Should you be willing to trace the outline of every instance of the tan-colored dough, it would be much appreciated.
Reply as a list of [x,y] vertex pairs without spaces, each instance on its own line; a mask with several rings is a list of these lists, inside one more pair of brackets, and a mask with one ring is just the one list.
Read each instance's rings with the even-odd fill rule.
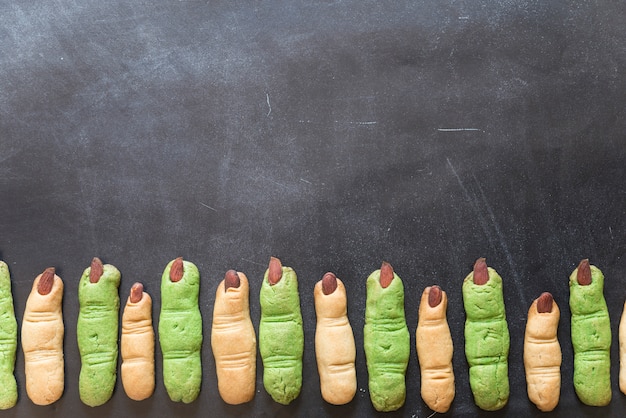
[[38,285],[41,274],[34,281],[32,289],[27,301],[21,331],[21,339],[25,363],[26,389],[28,397],[37,405],[48,405],[56,401],[62,396],[64,389],[64,355],[63,350],[64,328],[62,311],[63,283],[60,277],[55,274],[52,290],[46,295],[38,294]]
[[347,314],[347,301],[346,290],[341,280],[337,278],[337,287],[333,293],[325,295],[322,290],[322,281],[317,282],[314,288],[314,297],[317,320],[315,339],[315,347],[322,397],[326,402],[337,405],[345,404],[351,401],[355,396],[357,385],[355,363],[356,351],[353,333]]
[[142,299],[135,303],[131,302],[129,296],[124,309],[122,319],[122,332],[120,345],[122,362],[121,367],[121,377],[124,389],[128,397],[137,401],[146,399],[153,394],[155,386],[155,361],[154,357],[155,337],[152,321],[152,301],[149,293],[143,292]]
[[256,372],[256,335],[250,318],[249,303],[249,286],[247,278],[243,273],[237,271],[240,281],[239,287],[229,287],[225,292],[225,284],[223,279],[217,287],[213,316],[211,339],[213,354],[215,359],[219,394],[226,403],[235,405],[251,401],[255,394]]
[[448,411],[455,396],[455,384],[452,364],[453,346],[450,330],[446,319],[447,301],[447,295],[445,291],[441,290],[442,300],[436,307],[431,307],[428,302],[431,285],[424,290],[421,298],[418,315],[418,325],[416,331],[416,348],[420,367],[421,379],[421,396],[429,408],[436,412],[444,413]]
[[622,393],[626,394],[626,302],[624,302],[624,309],[622,313],[622,317],[619,323],[619,388],[622,392]]
[[558,403],[560,398],[561,376],[560,367],[562,360],[561,350],[557,337],[557,330],[560,317],[560,311],[557,305],[553,300],[552,311],[541,313],[537,312],[537,300],[535,300],[529,309],[524,340],[524,362],[526,374],[528,397],[541,411],[552,411]]

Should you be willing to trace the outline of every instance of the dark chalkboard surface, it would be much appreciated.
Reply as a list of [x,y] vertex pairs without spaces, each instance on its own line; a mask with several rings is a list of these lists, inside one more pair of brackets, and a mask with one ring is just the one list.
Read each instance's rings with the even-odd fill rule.
[[[626,398],[618,388],[618,325],[626,294],[626,119],[625,107],[626,9],[620,2],[311,1],[222,2],[171,0],[145,2],[60,0],[52,2],[0,2],[0,256],[10,266],[19,325],[33,278],[52,265],[64,280],[66,388],[63,398],[50,407],[35,407],[25,394],[24,357],[19,348],[16,369],[20,397],[17,405],[1,416],[43,417],[48,416],[376,416],[369,399],[363,342],[366,277],[386,259],[405,282],[406,318],[412,335],[405,407],[387,416],[425,417],[432,414],[420,398],[419,368],[414,349],[418,301],[425,286],[436,283],[448,292],[457,394],[449,416],[624,416]],[[139,403],[127,399],[119,379],[112,400],[95,410],[82,404],[78,396],[79,358],[76,337],[78,279],[95,255],[122,271],[121,298],[125,300],[134,281],[142,281],[154,300],[154,321],[158,325],[160,275],[168,261],[180,255],[197,264],[202,276],[200,300],[204,322],[203,381],[200,398],[189,406],[170,402],[162,383],[161,352],[157,349],[157,387],[153,398]],[[258,296],[263,273],[272,254],[298,272],[305,332],[304,383],[300,397],[287,408],[273,402],[263,388],[260,357],[255,401],[233,408],[219,399],[209,337],[215,290],[227,269],[245,271],[251,282],[251,314],[257,331],[260,313]],[[464,351],[461,282],[480,255],[502,275],[511,342],[510,362],[511,398],[499,413],[482,413],[473,403]],[[587,257],[604,272],[614,340],[611,347],[613,400],[607,408],[584,407],[573,390],[568,276],[581,259]],[[353,402],[337,408],[321,400],[314,350],[315,315],[312,288],[326,271],[335,271],[349,290],[348,312],[357,343],[358,392]],[[553,413],[541,414],[526,397],[522,344],[528,306],[543,290],[553,292],[562,314],[558,335],[563,353],[561,402]]]

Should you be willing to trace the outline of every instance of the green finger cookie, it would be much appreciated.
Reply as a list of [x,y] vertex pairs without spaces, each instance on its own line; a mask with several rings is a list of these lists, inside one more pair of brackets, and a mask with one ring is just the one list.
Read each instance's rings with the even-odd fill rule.
[[404,289],[402,281],[399,276],[394,273],[392,267],[387,263],[383,263],[381,269],[373,272],[367,279],[366,285],[367,291],[364,332],[364,347],[369,379],[369,390],[371,401],[377,411],[385,412],[398,410],[405,402],[406,396],[406,389],[405,376],[410,354],[410,336],[406,323],[404,307]]
[[574,386],[579,399],[584,403],[591,406],[603,406],[608,404],[612,398],[610,375],[610,355],[611,337],[610,320],[606,302],[603,293],[604,277],[600,269],[594,266],[590,266],[588,260],[583,260],[569,277],[571,321],[571,335],[574,352]]
[[259,348],[264,367],[263,380],[265,389],[276,402],[287,405],[299,396],[302,384],[302,359],[304,347],[304,336],[296,272],[291,267],[283,267],[277,258],[272,257],[269,268],[265,273],[260,293],[261,318],[259,328]]
[[479,259],[474,266],[474,271],[465,278],[462,289],[464,305],[466,313],[465,332],[465,352],[469,367],[470,386],[473,393],[476,405],[485,410],[492,411],[503,408],[509,400],[508,359],[510,339],[506,318],[502,287],[502,279],[493,268],[487,267],[484,259]]
[[17,324],[14,309],[11,285],[10,275],[7,264],[0,260],[0,383],[0,409],[4,410],[15,406],[17,399],[17,387],[14,372],[17,344]]
[[103,265],[99,258],[94,258],[90,267],[85,270],[79,282],[78,294],[80,307],[77,325],[77,338],[81,361],[81,369],[79,377],[79,388],[80,398],[83,403],[92,407],[104,404],[111,398],[116,380],[118,349],[118,333],[119,301],[118,291],[121,275],[117,268],[109,264]]
[[179,258],[168,263],[162,275],[161,288],[161,309],[158,332],[163,358],[163,374],[164,384],[171,401],[189,403],[194,401],[199,395],[202,380],[201,349],[203,339],[202,330],[202,320],[198,302],[200,281],[200,275],[196,266],[190,262]]

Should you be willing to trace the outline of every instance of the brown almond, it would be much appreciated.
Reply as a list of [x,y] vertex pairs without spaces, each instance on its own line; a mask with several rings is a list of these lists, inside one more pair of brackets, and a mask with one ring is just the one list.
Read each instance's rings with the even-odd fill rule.
[[179,282],[182,278],[184,273],[183,258],[184,257],[177,257],[172,263],[170,269],[170,280],[173,282]]
[[337,288],[337,277],[332,272],[328,272],[323,276],[322,281],[322,291],[324,295],[329,295],[333,293]]
[[537,300],[537,312],[540,313],[548,313],[552,312],[553,304],[553,296],[548,292],[543,292]]
[[143,284],[138,282],[135,282],[131,288],[130,293],[130,302],[133,303],[138,303],[143,297]]
[[577,270],[577,281],[579,285],[586,286],[591,284],[592,280],[590,266],[588,259],[583,259],[579,264]]
[[485,258],[480,258],[476,260],[473,269],[473,280],[474,284],[479,285],[483,285],[487,283],[489,279],[488,269]]
[[433,308],[437,306],[441,303],[442,299],[442,289],[437,285],[433,285],[430,289],[428,297],[428,302],[429,306]]
[[90,283],[98,283],[98,282],[103,274],[103,266],[102,262],[98,257],[94,257],[92,260],[90,268],[89,279]]
[[241,284],[239,275],[236,271],[231,269],[226,272],[224,280],[224,285],[225,291],[230,288],[239,288],[240,284]]
[[387,288],[391,283],[394,277],[394,271],[392,265],[385,261],[383,261],[381,266],[380,273],[380,277],[379,281],[382,288]]
[[269,262],[268,281],[270,285],[275,285],[281,280],[282,276],[282,264],[279,259],[275,257],[271,257]]
[[50,293],[54,284],[55,268],[50,266],[49,268],[45,269],[40,278],[38,283],[37,290],[40,295],[46,295]]

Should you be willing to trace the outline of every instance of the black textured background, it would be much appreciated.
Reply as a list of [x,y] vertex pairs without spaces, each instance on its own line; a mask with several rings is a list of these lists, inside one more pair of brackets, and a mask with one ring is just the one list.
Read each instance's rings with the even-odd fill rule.
[[[363,348],[365,278],[386,259],[405,282],[407,322],[414,342],[418,301],[424,287],[437,282],[448,292],[457,394],[448,416],[623,417],[626,399],[618,390],[618,325],[626,293],[626,117],[625,107],[626,9],[621,2],[455,1],[130,1],[57,0],[48,2],[0,1],[0,258],[9,263],[19,325],[34,276],[53,265],[65,282],[64,315],[65,320],[66,394],[50,407],[35,407],[26,396],[21,347],[16,366],[20,397],[16,407],[0,415],[31,417],[58,416],[372,416]],[[79,357],[76,343],[77,281],[94,255],[122,270],[121,297],[124,301],[133,282],[141,280],[154,299],[154,321],[158,325],[160,274],[168,261],[180,255],[197,264],[202,274],[201,306],[205,327],[203,354],[204,379],[200,398],[190,406],[170,402],[162,383],[160,352],[157,348],[157,389],[152,399],[139,403],[127,399],[119,380],[112,400],[93,410],[78,400]],[[209,340],[215,288],[227,269],[236,268],[250,277],[252,318],[258,330],[260,281],[271,254],[298,272],[305,331],[304,384],[300,398],[287,408],[274,403],[263,389],[261,361],[257,370],[257,395],[251,404],[231,408],[219,399]],[[461,282],[480,255],[505,278],[504,293],[511,336],[509,404],[498,413],[483,413],[473,404],[464,352]],[[573,390],[567,278],[580,260],[587,257],[604,272],[613,333],[612,372],[613,402],[605,408],[584,407]],[[349,315],[357,340],[358,393],[353,403],[337,408],[321,400],[314,350],[313,284],[328,270],[344,280],[349,293]],[[541,414],[526,398],[522,345],[527,308],[542,291],[552,291],[562,311],[559,333],[563,354],[561,403],[552,414]],[[418,362],[413,349],[407,373],[407,405],[391,416],[426,417],[432,413],[420,399]]]

